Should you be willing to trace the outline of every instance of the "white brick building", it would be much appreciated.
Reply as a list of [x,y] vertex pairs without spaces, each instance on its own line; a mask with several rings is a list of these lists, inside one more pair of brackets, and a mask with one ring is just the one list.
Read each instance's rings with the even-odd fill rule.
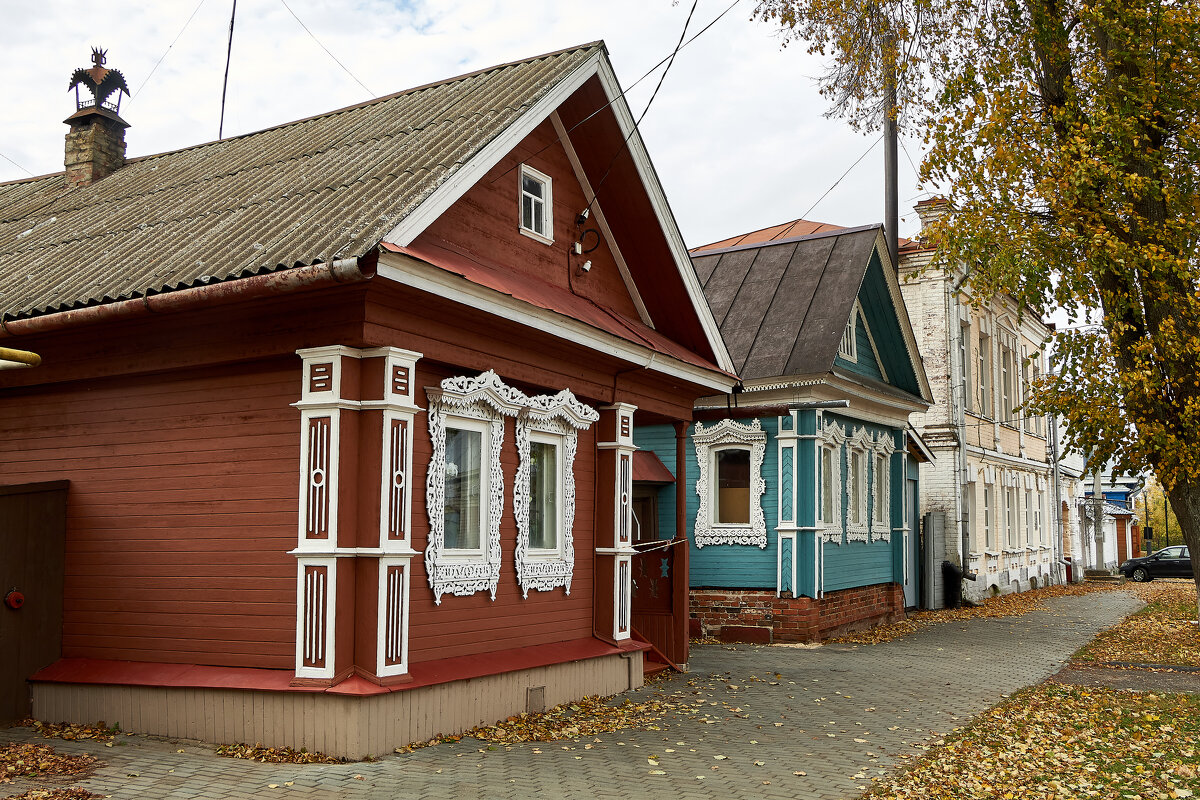
[[[937,525],[927,526],[926,547],[932,546],[932,592],[926,595],[932,607],[942,606],[944,594],[940,564],[946,560],[978,576],[975,581],[963,581],[965,597],[976,601],[989,594],[1024,590],[1063,581],[1054,489],[1048,419],[1019,412],[1028,385],[1046,371],[1044,351],[1052,330],[1030,309],[1022,309],[1006,295],[975,303],[960,269],[948,276],[942,270],[926,269],[934,253],[917,240],[901,247],[900,272],[902,290],[936,403],[926,413],[913,415],[912,421],[937,459],[922,469],[921,514],[944,514],[944,535],[936,535]],[[926,223],[941,201],[926,201],[916,207]]]

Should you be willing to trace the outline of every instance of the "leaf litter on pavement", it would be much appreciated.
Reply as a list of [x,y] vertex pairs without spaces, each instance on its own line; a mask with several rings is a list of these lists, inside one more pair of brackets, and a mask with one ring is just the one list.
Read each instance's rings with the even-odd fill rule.
[[1022,615],[1037,610],[1047,610],[1042,601],[1050,598],[1066,596],[1078,596],[1115,588],[1118,584],[1081,583],[1049,586],[1039,589],[1000,595],[986,598],[982,604],[954,609],[941,609],[918,612],[901,621],[876,626],[829,639],[830,643],[873,644],[887,642],[909,635],[926,626],[948,622],[984,618],[996,618]]
[[1076,661],[1093,663],[1098,666],[1125,665],[1150,665],[1200,667],[1200,627],[1195,624],[1197,604],[1196,587],[1194,581],[1155,581],[1150,583],[1126,585],[1147,603],[1146,607],[1098,635],[1075,655]]
[[14,742],[0,746],[0,783],[6,783],[18,778],[36,778],[83,775],[92,769],[98,760],[92,755],[69,755],[57,753],[54,748],[47,745]]
[[1170,800],[1200,795],[1200,698],[1185,694],[1156,694],[1045,684],[1020,692],[977,718],[902,771],[877,781],[869,793],[869,797],[940,799],[1065,800],[1069,798],[1111,798],[1115,800]]

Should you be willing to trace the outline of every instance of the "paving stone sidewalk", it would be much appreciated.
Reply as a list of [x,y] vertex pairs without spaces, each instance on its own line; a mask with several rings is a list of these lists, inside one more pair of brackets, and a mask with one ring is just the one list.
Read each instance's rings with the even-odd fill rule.
[[[656,692],[690,704],[695,711],[664,719],[662,731],[628,731],[577,741],[501,746],[468,739],[361,763],[338,765],[271,765],[217,757],[208,744],[124,735],[119,746],[41,739],[28,728],[0,729],[0,741],[43,741],[63,752],[90,752],[104,763],[79,787],[120,800],[267,798],[318,800],[350,798],[553,798],[599,800],[644,797],[711,798],[852,798],[907,754],[915,757],[931,742],[1018,689],[1047,678],[1096,633],[1143,605],[1132,594],[1116,590],[1047,600],[1048,609],[1017,617],[942,623],[893,642],[869,646],[780,647],[704,645],[693,649],[689,672],[628,694],[636,701]],[[0,784],[0,796],[20,793],[31,784]]]

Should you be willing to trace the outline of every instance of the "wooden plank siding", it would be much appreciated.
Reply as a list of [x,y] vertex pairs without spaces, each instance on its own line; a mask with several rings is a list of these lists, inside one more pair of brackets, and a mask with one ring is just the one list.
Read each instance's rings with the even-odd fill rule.
[[[505,270],[562,288],[636,321],[639,314],[594,216],[580,226],[575,220],[591,199],[583,190],[549,119],[534,130],[419,236],[418,241],[428,241],[451,247],[490,264],[503,264]],[[522,162],[551,177],[553,206],[553,245],[548,245],[519,233],[520,169]],[[580,239],[587,228],[601,235],[588,234],[583,248],[596,247],[585,255],[567,257],[566,247]],[[586,259],[593,263],[586,273],[579,266]]]
[[298,381],[293,356],[231,365],[107,378],[4,391],[0,400],[0,471],[6,483],[69,479],[63,635],[63,656],[290,669],[294,650],[295,561],[285,553],[294,546],[298,448],[294,402]]
[[[504,475],[504,508],[500,526],[502,559],[496,601],[486,591],[463,597],[444,595],[440,606],[435,604],[422,557],[413,557],[409,657],[412,663],[481,654],[500,649],[531,646],[588,637],[592,632],[593,546],[596,448],[594,430],[580,431],[574,469],[576,485],[576,507],[573,531],[575,562],[570,596],[560,588],[547,592],[531,591],[525,600],[516,579],[514,554],[517,534],[512,499],[518,459],[515,445],[514,420],[505,418],[505,440],[499,457]],[[413,457],[413,486],[420,487],[414,499],[412,526],[414,550],[423,551],[428,542],[429,522],[424,503],[427,470],[432,454],[426,414],[416,418]],[[418,387],[434,386],[456,373],[445,368],[431,369],[422,360],[417,366]],[[537,393],[559,390],[516,384],[523,391]],[[425,405],[424,390],[418,389],[419,404]],[[503,378],[503,364],[496,367]]]
[[313,692],[285,692],[39,683],[33,685],[35,707],[40,718],[82,723],[102,719],[125,730],[163,736],[199,739],[215,743],[258,742],[271,747],[291,746],[356,759],[390,752],[394,747],[495,722],[526,710],[526,694],[529,687],[544,687],[546,707],[573,700],[585,694],[613,694],[642,684],[641,652],[624,655],[613,655],[360,698]]
[[[691,441],[696,427],[689,425],[686,473],[686,516],[691,549],[690,560],[690,584],[693,588],[706,587],[776,589],[776,552],[778,541],[775,532],[778,522],[778,417],[767,417],[760,420],[767,435],[762,472],[767,491],[758,499],[763,508],[768,540],[767,549],[744,545],[712,545],[697,549],[694,544],[694,527],[699,508],[699,498],[696,491],[699,469],[695,448]],[[653,451],[674,474],[676,465],[674,431],[670,426],[647,426],[635,428],[635,439],[639,447]],[[660,536],[667,538],[675,532],[675,494],[673,489],[658,492]]]

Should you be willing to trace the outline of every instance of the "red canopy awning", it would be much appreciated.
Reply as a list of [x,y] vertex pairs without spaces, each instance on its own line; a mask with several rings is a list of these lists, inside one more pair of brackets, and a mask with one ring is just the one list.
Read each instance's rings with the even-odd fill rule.
[[675,477],[653,451],[639,450],[633,453],[633,481],[638,482],[664,484],[675,483]]

